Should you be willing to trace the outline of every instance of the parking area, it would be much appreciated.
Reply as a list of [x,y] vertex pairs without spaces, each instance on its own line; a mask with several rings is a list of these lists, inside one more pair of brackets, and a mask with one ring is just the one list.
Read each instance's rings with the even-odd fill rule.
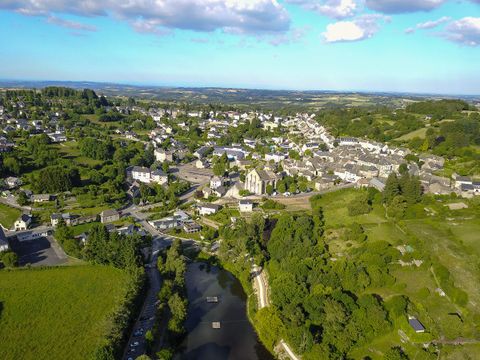
[[11,241],[12,250],[18,255],[19,261],[19,266],[25,266],[29,264],[32,266],[52,266],[64,264],[68,261],[68,257],[55,240],[50,236],[46,237],[41,237],[30,240],[19,241],[15,239]]
[[191,163],[180,165],[175,169],[173,170],[173,174],[180,179],[188,181],[195,184],[204,184],[209,182],[210,178],[213,174],[213,171],[210,169],[199,169],[195,167],[195,162],[191,162]]

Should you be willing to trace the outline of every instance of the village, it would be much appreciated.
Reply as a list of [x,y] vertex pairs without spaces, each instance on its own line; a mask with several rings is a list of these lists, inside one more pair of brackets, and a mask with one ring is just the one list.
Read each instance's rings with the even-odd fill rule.
[[[396,147],[362,138],[344,137],[335,137],[317,121],[314,113],[298,113],[294,116],[280,117],[271,113],[253,112],[218,111],[213,112],[170,110],[155,108],[146,109],[134,106],[106,107],[105,111],[113,111],[123,114],[133,113],[152,118],[157,127],[148,132],[148,141],[141,139],[134,131],[115,129],[114,135],[128,141],[143,142],[145,150],[153,149],[155,161],[152,167],[132,166],[125,168],[126,183],[124,187],[132,204],[140,194],[141,186],[154,184],[167,186],[172,179],[183,180],[191,184],[187,194],[182,200],[190,205],[190,214],[203,217],[217,213],[223,206],[235,206],[244,214],[255,210],[255,206],[269,198],[273,199],[295,197],[347,187],[373,187],[380,191],[384,190],[387,177],[393,172],[397,172],[402,164],[407,164],[409,173],[420,178],[424,193],[447,195],[453,193],[466,198],[480,194],[480,182],[455,174],[450,178],[434,175],[444,166],[444,158],[429,154],[413,154],[409,149]],[[13,131],[29,131],[32,136],[46,134],[52,144],[60,144],[68,140],[66,129],[60,125],[61,112],[52,113],[49,121],[26,120],[27,113],[23,102],[13,104],[18,110],[18,118],[13,117],[0,106],[0,121],[4,135],[0,137],[0,149],[7,154],[17,146],[7,135]],[[107,209],[97,214],[82,216],[67,212],[51,214],[50,224],[35,224],[54,228],[62,220],[68,227],[98,221],[105,224],[117,222],[123,216],[130,216],[127,203],[127,211],[119,209]],[[33,205],[55,200],[59,194],[35,194],[30,190],[22,188],[22,178],[10,176],[2,180],[3,188],[1,202],[22,208],[16,203],[15,195],[22,191]],[[183,217],[175,213],[163,218],[149,220],[150,225],[159,230],[183,229],[186,234],[200,231],[202,227],[183,212]],[[251,123],[255,121],[267,136],[255,139],[244,138],[242,143],[219,145],[230,129]],[[206,141],[192,153],[184,143],[177,139],[174,128],[187,129],[189,120],[194,120],[202,132],[206,134]],[[24,207],[22,213],[9,230],[15,232],[32,230],[32,216]],[[124,234],[140,233],[145,235],[145,230],[131,224],[120,226],[109,225],[109,230]],[[19,235],[23,240],[40,236],[33,230]],[[215,174],[215,165],[223,159],[223,169]],[[87,235],[82,233],[79,237],[83,243]]]

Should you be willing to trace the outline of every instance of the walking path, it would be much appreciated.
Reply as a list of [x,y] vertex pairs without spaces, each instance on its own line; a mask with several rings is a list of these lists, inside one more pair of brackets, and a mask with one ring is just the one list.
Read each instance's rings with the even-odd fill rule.
[[[261,309],[265,307],[269,306],[268,291],[268,284],[264,273],[262,268],[256,265],[252,266],[252,271],[254,278],[254,285],[257,290],[258,302],[258,308]],[[297,356],[283,339],[281,339],[280,344],[281,346],[292,360],[300,360],[300,357]]]

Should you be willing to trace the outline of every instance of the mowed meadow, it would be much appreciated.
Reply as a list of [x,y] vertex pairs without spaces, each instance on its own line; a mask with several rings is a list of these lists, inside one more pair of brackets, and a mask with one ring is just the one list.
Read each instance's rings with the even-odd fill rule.
[[80,266],[0,271],[0,319],[1,359],[36,359],[86,359],[91,358],[96,348],[104,343],[112,324],[111,316],[118,308],[125,294],[128,281],[126,273],[111,267],[86,265]]

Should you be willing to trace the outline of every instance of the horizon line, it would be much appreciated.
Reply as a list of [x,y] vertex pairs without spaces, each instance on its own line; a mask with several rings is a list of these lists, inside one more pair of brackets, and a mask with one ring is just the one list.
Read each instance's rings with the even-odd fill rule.
[[277,92],[287,91],[294,92],[302,92],[306,93],[311,92],[340,93],[352,93],[375,94],[409,95],[415,96],[437,96],[460,97],[480,97],[480,93],[476,94],[472,93],[457,94],[453,93],[417,92],[411,91],[389,90],[348,89],[337,90],[327,89],[308,89],[286,88],[264,88],[252,86],[234,86],[212,85],[165,85],[144,83],[128,82],[99,81],[89,80],[50,80],[28,79],[18,79],[0,78],[0,88],[5,82],[28,83],[86,83],[104,85],[109,85],[128,86],[140,88],[143,87],[149,87],[169,89],[203,89],[248,90],[270,91]]

